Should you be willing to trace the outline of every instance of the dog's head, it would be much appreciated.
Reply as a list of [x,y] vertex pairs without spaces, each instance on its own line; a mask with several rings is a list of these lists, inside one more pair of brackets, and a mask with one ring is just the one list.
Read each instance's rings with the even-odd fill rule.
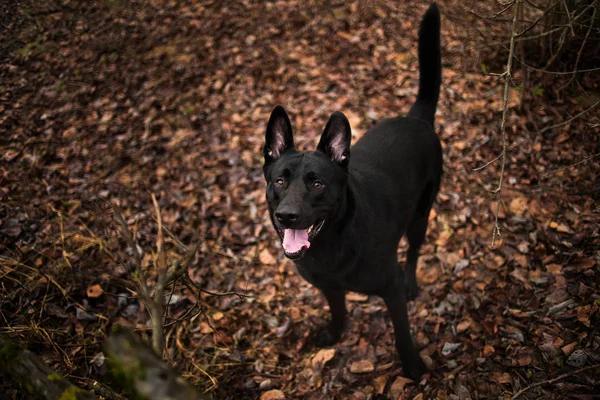
[[328,221],[334,216],[347,185],[351,135],[350,125],[346,117],[340,111],[332,114],[322,134],[316,152],[300,152],[295,148],[290,120],[283,107],[277,106],[272,112],[266,131],[266,139],[263,151],[265,161],[263,168],[267,185],[266,195],[271,219],[282,241],[285,254],[290,259],[297,260],[303,257]]

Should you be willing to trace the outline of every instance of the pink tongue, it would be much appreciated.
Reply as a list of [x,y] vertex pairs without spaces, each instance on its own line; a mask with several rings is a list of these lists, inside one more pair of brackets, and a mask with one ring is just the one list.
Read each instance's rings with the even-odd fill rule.
[[285,229],[284,232],[283,246],[285,251],[291,254],[299,252],[303,247],[310,248],[310,243],[308,240],[308,232],[305,230],[301,230]]

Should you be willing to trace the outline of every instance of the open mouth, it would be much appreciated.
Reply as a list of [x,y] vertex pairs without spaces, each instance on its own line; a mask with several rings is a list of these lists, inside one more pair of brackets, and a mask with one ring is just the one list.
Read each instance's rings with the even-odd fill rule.
[[311,243],[323,227],[325,220],[324,218],[320,218],[306,229],[285,229],[281,227],[277,227],[278,234],[281,236],[285,256],[293,260],[300,259],[310,247]]

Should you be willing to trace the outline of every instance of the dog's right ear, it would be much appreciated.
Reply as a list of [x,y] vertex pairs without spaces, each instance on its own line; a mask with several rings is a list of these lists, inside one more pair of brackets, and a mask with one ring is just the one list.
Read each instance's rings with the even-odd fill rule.
[[285,110],[282,106],[278,105],[272,112],[268,124],[266,132],[265,143],[263,150],[265,165],[279,158],[283,152],[294,148],[292,129],[289,118]]

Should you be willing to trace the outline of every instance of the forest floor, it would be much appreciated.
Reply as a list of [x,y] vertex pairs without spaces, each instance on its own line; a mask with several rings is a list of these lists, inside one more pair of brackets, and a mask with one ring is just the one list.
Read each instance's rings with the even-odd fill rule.
[[[300,149],[313,149],[330,113],[339,109],[349,117],[355,139],[378,120],[406,112],[415,97],[417,82],[417,27],[427,5],[389,1],[336,2],[328,7],[317,1],[74,1],[51,3],[10,1],[4,6],[0,56],[0,255],[0,332],[23,344],[80,387],[91,389],[95,381],[108,382],[101,345],[116,322],[149,338],[149,321],[130,280],[131,251],[113,218],[113,204],[121,209],[145,254],[142,261],[151,281],[157,228],[150,194],[157,196],[165,228],[169,260],[182,257],[184,247],[199,239],[201,246],[188,274],[204,290],[225,295],[210,295],[176,284],[166,318],[167,360],[191,383],[221,399],[509,398],[525,388],[520,398],[599,398],[600,142],[597,109],[556,129],[543,129],[568,120],[598,100],[598,73],[579,78],[587,94],[556,93],[541,83],[533,95],[512,90],[507,121],[507,160],[499,219],[500,236],[491,248],[500,161],[474,171],[499,155],[503,81],[483,72],[503,72],[507,52],[489,53],[456,17],[456,2],[441,0],[444,80],[435,124],[444,148],[445,176],[431,220],[418,271],[421,293],[408,307],[415,341],[431,371],[418,382],[406,381],[396,360],[391,323],[381,298],[348,294],[350,321],[340,343],[322,352],[311,343],[311,334],[329,318],[322,296],[294,272],[292,263],[284,258],[265,206],[261,153],[267,119],[274,106],[282,103],[290,114]],[[12,400],[25,397],[18,384],[6,378],[0,387]],[[514,73],[517,86],[523,77],[520,68]],[[398,251],[402,261],[406,250],[404,242]],[[543,77],[533,74],[530,81],[544,82]]]

